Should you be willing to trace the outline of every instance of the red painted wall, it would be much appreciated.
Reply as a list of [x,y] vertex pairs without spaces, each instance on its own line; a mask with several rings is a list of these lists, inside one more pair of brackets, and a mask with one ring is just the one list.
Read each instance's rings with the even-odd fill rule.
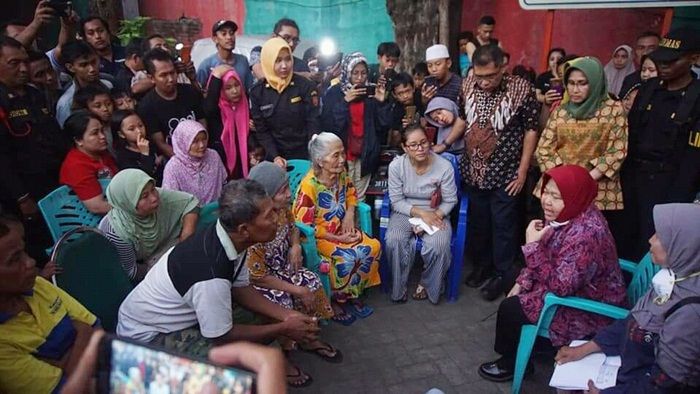
[[[621,44],[633,45],[637,35],[646,30],[661,32],[664,10],[653,8],[638,8],[634,9],[559,10],[555,11],[552,47],[564,47],[567,52],[582,55],[591,55],[599,58],[604,65],[608,62],[615,47]],[[462,30],[475,31],[479,18],[484,15],[492,15],[496,20],[495,36],[501,41],[504,49],[511,54],[510,65],[523,64],[530,66],[541,72],[539,65],[541,53],[549,49],[543,49],[543,39],[546,11],[525,11],[519,5],[518,0],[463,0]]]
[[140,14],[142,15],[160,19],[179,19],[183,14],[188,17],[200,19],[202,23],[202,37],[209,37],[211,34],[211,28],[214,23],[221,19],[227,19],[232,20],[238,24],[239,29],[239,33],[244,32],[245,10],[244,0],[139,0],[139,6]]

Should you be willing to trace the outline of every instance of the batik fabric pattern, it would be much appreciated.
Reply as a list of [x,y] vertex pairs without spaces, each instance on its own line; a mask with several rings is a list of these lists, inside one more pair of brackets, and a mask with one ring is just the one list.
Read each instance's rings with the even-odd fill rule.
[[301,301],[287,292],[280,290],[254,286],[259,291],[269,300],[288,309],[294,309],[310,316],[326,319],[333,316],[333,312],[319,277],[313,272],[303,267],[296,271],[288,258],[291,245],[291,236],[295,230],[294,219],[290,210],[278,214],[278,232],[272,241],[262,244],[257,244],[249,248],[246,262],[252,279],[260,279],[266,276],[270,275],[296,286],[305,286],[314,294],[314,307],[309,309],[305,307]]

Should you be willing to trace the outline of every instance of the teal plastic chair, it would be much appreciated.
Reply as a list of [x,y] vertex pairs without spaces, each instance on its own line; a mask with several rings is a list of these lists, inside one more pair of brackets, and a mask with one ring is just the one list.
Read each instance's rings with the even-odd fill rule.
[[[66,186],[61,186],[39,201],[38,205],[48,227],[54,242],[57,242],[63,235],[71,230],[82,226],[93,227],[97,226],[102,216],[90,213],[74,192],[73,190]],[[111,179],[99,179],[103,190],[105,190]]]
[[301,181],[311,168],[311,163],[309,160],[293,159],[287,161],[287,172],[289,180],[289,184],[292,197],[295,197]]
[[218,201],[213,201],[201,207],[197,224],[197,229],[202,228],[217,221],[219,215],[218,211],[219,207]]
[[[545,296],[544,304],[537,325],[524,325],[521,330],[521,334],[517,352],[513,383],[512,384],[512,393],[516,394],[520,391],[526,368],[537,336],[549,338],[549,327],[558,307],[563,306],[582,310],[606,316],[615,319],[625,319],[629,313],[627,309],[597,301],[576,297],[560,297],[548,292]],[[652,261],[649,253],[638,264],[623,259],[619,260],[622,270],[633,273],[632,279],[627,290],[628,301],[630,306],[635,305],[637,301],[648,289],[654,274],[660,269]]]
[[64,234],[54,246],[51,257],[63,269],[62,273],[55,275],[53,279],[53,283],[68,293],[99,318],[102,326],[106,330],[112,332],[116,329],[118,310],[121,303],[133,288],[131,283],[119,260],[118,252],[112,243],[99,230],[89,227],[77,227]]

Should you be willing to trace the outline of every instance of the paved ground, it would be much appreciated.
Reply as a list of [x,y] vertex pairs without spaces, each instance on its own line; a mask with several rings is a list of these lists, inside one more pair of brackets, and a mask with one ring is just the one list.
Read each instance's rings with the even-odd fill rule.
[[[434,306],[427,301],[415,301],[409,298],[408,303],[402,305],[392,304],[386,295],[377,288],[369,292],[367,303],[376,309],[374,314],[347,327],[334,323],[324,327],[322,337],[341,349],[344,354],[344,362],[340,364],[330,364],[311,354],[296,352],[292,358],[314,378],[313,384],[308,388],[291,391],[297,393],[424,393],[431,388],[438,388],[447,393],[510,393],[510,383],[497,384],[483,380],[477,373],[478,364],[498,358],[492,350],[495,325],[495,314],[499,301],[487,302],[480,298],[477,291],[462,285],[459,299],[456,303]],[[552,357],[535,358],[536,373],[524,382],[523,393],[549,393],[553,391],[547,385],[552,369]],[[417,272],[413,271],[412,282],[416,281]]]

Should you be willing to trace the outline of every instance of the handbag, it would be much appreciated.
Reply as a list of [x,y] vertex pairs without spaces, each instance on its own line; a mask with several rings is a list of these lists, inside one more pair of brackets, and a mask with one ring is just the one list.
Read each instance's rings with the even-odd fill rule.
[[438,181],[438,183],[436,183],[436,189],[432,192],[430,200],[430,208],[433,209],[437,209],[441,203],[442,199],[441,189],[441,185]]

